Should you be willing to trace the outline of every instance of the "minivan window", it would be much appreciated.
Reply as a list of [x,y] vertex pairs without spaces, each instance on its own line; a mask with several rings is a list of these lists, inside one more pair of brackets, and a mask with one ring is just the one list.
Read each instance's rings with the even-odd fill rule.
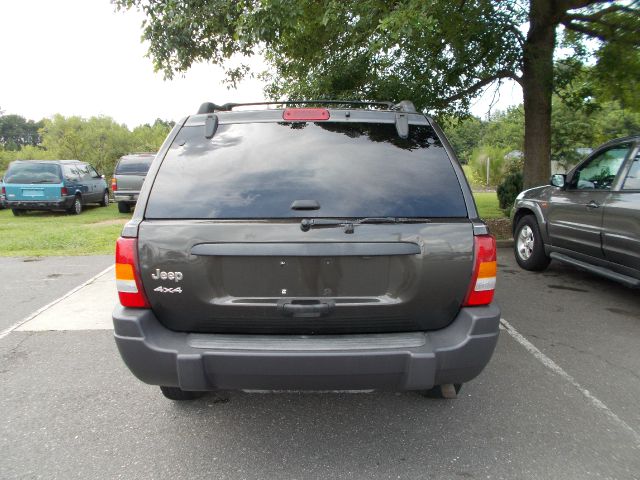
[[101,178],[99,174],[97,172],[91,165],[87,165],[87,167],[90,178],[95,179]]
[[155,156],[150,155],[148,156],[123,157],[116,166],[115,175],[123,175],[146,174]]
[[82,176],[82,172],[78,169],[78,165],[74,164],[69,165],[63,165],[63,168],[65,179],[69,181],[80,181]]
[[[190,218],[201,219],[325,217],[350,218],[377,216],[421,217],[465,217],[468,213],[454,168],[432,126],[411,125],[408,138],[399,138],[395,124],[337,122],[281,123],[249,123],[220,125],[213,139],[205,139],[203,126],[184,127],[175,139],[162,164],[154,183],[147,206],[146,218]],[[321,207],[314,210],[293,210],[290,205],[297,200],[314,200]]]
[[17,162],[10,165],[3,181],[7,184],[56,184],[61,182],[60,168],[57,164],[37,162]]

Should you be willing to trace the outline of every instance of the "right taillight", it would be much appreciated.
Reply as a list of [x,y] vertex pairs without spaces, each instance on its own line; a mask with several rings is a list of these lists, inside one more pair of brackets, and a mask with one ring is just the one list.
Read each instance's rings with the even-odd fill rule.
[[111,179],[111,188],[112,192],[118,191],[117,190],[117,181],[115,177]]
[[145,294],[140,278],[139,271],[137,253],[137,239],[120,237],[117,241],[116,248],[116,284],[120,301],[124,307],[143,308],[149,308],[150,306]]
[[496,258],[496,243],[495,238],[491,235],[480,235],[474,237],[474,264],[471,283],[463,306],[471,306],[486,305],[492,302],[495,290],[497,269]]
[[2,191],[2,195],[6,195],[6,190],[5,186],[2,186],[1,193]]

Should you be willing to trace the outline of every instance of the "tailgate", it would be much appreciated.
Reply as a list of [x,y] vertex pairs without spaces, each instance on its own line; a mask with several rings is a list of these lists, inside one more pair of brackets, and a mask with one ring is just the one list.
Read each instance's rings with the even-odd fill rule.
[[128,191],[133,192],[139,192],[141,188],[146,177],[146,174],[142,175],[130,174],[126,175],[116,174],[117,186],[117,193]]
[[61,190],[64,184],[60,183],[58,184],[5,184],[6,194],[6,199],[9,201],[59,201],[61,198]]
[[302,232],[298,221],[238,221],[166,220],[144,221],[139,228],[139,257],[143,284],[154,312],[166,327],[178,331],[233,333],[314,334],[419,331],[443,328],[451,322],[460,309],[471,277],[473,249],[472,225],[467,219],[425,224],[380,225],[358,225],[353,234],[347,234],[339,227]]

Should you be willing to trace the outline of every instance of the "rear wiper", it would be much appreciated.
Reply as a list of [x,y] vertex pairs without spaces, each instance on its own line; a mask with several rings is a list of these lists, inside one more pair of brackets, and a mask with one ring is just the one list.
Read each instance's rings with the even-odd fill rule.
[[347,219],[315,218],[306,218],[302,220],[300,226],[302,231],[308,231],[312,228],[316,228],[338,226],[343,226],[345,229],[345,233],[353,233],[355,225],[368,224],[387,224],[410,223],[426,223],[430,222],[430,219],[421,217],[363,217],[365,218]]

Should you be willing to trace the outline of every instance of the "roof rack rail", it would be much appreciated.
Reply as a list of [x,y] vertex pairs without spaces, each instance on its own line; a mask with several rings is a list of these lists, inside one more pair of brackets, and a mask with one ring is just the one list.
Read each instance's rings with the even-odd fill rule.
[[[222,105],[218,105],[210,102],[206,102],[201,105],[197,113],[200,114],[213,113],[217,111],[230,111],[234,108],[242,106],[277,105],[300,105],[315,104],[338,105],[382,106],[386,107],[390,110],[399,110],[411,113],[415,112],[415,108],[411,102],[406,100],[396,104],[389,101],[371,101],[349,100],[284,100],[282,101],[259,102],[237,103],[226,103]],[[412,110],[405,109],[410,106]]]

